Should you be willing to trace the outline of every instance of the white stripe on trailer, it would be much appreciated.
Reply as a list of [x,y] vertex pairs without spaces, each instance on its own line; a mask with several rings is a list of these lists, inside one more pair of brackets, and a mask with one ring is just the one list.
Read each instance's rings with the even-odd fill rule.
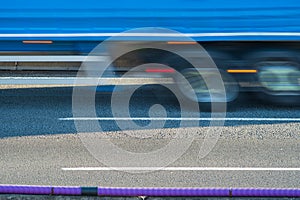
[[124,33],[120,32],[122,33],[48,33],[28,34],[16,33],[0,34],[0,37],[8,38],[15,37],[109,37],[113,36],[126,37],[180,37],[184,36],[189,37],[226,37],[247,36],[300,36],[300,32],[230,32],[208,33],[155,33]]

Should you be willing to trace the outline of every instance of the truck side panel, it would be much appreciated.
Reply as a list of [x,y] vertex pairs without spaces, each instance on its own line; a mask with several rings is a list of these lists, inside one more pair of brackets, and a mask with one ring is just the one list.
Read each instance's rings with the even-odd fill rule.
[[[300,2],[296,0],[275,1],[273,0],[253,0],[251,3],[238,0],[225,1],[221,0],[206,0],[202,1],[190,0],[167,0],[161,1],[157,0],[147,1],[129,0],[125,2],[117,1],[99,1],[95,0],[75,1],[68,0],[62,1],[55,0],[49,1],[30,0],[26,1],[21,0],[1,1],[0,14],[0,40],[31,39],[45,38],[56,40],[67,40],[72,41],[93,40],[100,41],[116,33],[136,28],[145,27],[160,27],[172,29],[188,35],[199,41],[248,40],[297,40],[300,36]],[[89,36],[88,33],[95,33]]]

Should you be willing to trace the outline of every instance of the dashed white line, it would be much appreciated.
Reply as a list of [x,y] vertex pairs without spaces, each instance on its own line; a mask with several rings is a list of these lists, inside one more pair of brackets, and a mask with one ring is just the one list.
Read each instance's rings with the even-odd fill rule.
[[73,168],[60,168],[64,171],[156,171],[206,171],[300,171],[300,168],[294,168],[274,167],[75,167]]

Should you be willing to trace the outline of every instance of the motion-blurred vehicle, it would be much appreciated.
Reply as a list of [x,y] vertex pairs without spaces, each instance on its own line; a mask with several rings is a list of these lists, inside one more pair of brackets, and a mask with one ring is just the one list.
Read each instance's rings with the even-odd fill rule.
[[[207,76],[210,80],[216,78],[216,72],[205,70],[207,66],[202,66],[200,71],[194,68],[188,60],[201,59],[202,53],[193,51],[195,45],[200,44],[208,53],[216,65],[224,83],[226,94],[226,102],[234,101],[240,92],[254,92],[268,100],[295,103],[299,101],[300,93],[300,2],[296,0],[277,1],[271,0],[254,0],[250,3],[238,0],[225,1],[221,0],[206,0],[202,1],[186,0],[145,1],[129,0],[125,2],[88,0],[84,1],[58,0],[46,1],[32,0],[26,1],[18,0],[2,1],[0,9],[0,66],[2,81],[7,81],[7,76],[18,77],[25,75],[55,77],[74,77],[81,64],[93,49],[101,42],[124,31],[145,27],[160,27],[176,31],[193,40],[176,40],[176,38],[165,37],[164,33],[152,34],[150,40],[146,39],[150,34],[143,32],[114,42],[104,55],[110,57],[116,55],[123,49],[129,49],[133,46],[144,46],[148,44],[165,45],[184,53],[189,56],[184,58],[171,52],[152,48],[144,48],[129,52],[116,59],[106,74],[111,80],[106,84],[111,85],[120,83],[115,80],[135,66],[147,63],[159,63],[168,66],[182,74],[190,84],[197,97],[191,99],[200,102],[211,102],[210,93],[202,76]],[[150,84],[158,84],[165,78],[171,79],[180,87],[183,94],[190,99],[190,91],[183,85],[179,84],[173,70],[161,68],[148,68],[141,72],[133,73],[130,84],[137,84],[144,80],[148,80]]]

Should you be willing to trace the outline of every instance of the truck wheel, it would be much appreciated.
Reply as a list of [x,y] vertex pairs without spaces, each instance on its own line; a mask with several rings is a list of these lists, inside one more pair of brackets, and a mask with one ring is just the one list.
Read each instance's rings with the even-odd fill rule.
[[256,97],[265,102],[269,102],[282,105],[294,105],[299,104],[300,96],[300,60],[299,60],[296,52],[290,51],[278,50],[269,50],[259,51],[246,56],[245,59],[250,61],[250,65],[254,66],[258,70],[257,77],[257,81],[260,83],[261,87],[257,93]]
[[[215,103],[215,105],[220,104],[220,106],[226,103],[233,102],[237,97],[239,92],[239,88],[235,80],[229,75],[222,71],[215,70],[209,69],[198,69],[188,68],[181,72],[182,76],[177,78],[175,81],[180,91],[186,99],[191,101],[198,102],[201,108],[205,110],[209,110],[211,106],[211,103]],[[221,81],[224,86],[223,88],[208,88],[205,81],[211,81],[211,83]],[[220,77],[220,73],[222,80],[218,80]],[[220,84],[216,84],[217,87]],[[225,88],[225,94],[223,93]],[[204,81],[204,76],[206,77]],[[184,78],[184,80],[181,79]]]

